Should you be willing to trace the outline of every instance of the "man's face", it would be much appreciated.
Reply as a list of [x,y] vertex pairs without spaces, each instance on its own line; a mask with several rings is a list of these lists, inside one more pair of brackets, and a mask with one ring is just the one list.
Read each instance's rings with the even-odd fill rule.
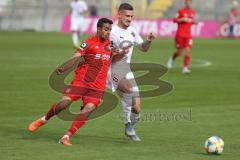
[[110,34],[112,27],[112,25],[108,23],[104,23],[103,26],[98,28],[98,32],[101,39],[106,39],[104,40],[109,39]]
[[192,1],[190,0],[185,0],[185,4],[186,8],[192,8]]
[[129,10],[121,10],[123,11],[119,11],[119,21],[121,21],[121,22],[124,26],[129,27],[133,18],[134,14],[133,15],[133,11]]

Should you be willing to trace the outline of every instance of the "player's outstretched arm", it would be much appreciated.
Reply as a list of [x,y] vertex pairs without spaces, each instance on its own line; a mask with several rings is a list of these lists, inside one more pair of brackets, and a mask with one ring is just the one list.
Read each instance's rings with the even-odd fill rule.
[[56,71],[58,74],[62,74],[63,73],[72,67],[73,67],[76,62],[78,62],[78,61],[81,56],[79,53],[75,53],[72,57],[72,58],[67,61],[63,66],[59,67]]
[[150,33],[147,37],[146,41],[145,41],[137,47],[143,52],[147,52],[149,49],[153,40],[155,39],[155,35],[152,33]]
[[126,54],[128,53],[129,49],[128,47],[124,47],[120,49],[116,47],[113,47],[111,50],[111,61],[114,62],[121,60],[125,55]]

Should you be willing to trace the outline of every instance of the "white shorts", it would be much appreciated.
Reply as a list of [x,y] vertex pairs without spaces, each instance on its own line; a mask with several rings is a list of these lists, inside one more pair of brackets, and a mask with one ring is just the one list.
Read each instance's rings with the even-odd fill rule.
[[135,92],[137,91],[138,93],[139,89],[135,80],[134,75],[131,70],[129,65],[121,66],[121,67],[117,65],[111,65],[109,68],[107,82],[107,87],[113,91],[111,92],[115,92],[118,88],[118,86],[121,80],[125,78],[125,79],[129,80],[129,81],[133,87]]
[[84,20],[83,17],[78,17],[76,18],[71,18],[71,26],[70,27],[71,31],[82,31],[82,25]]

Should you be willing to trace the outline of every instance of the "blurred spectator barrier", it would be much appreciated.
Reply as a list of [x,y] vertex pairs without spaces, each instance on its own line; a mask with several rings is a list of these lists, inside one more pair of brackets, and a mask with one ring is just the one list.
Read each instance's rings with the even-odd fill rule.
[[[163,37],[172,37],[176,34],[177,24],[175,23],[170,19],[157,20],[143,19],[138,19],[133,21],[132,25],[135,26],[138,31],[141,35],[146,35],[152,32],[158,36]],[[194,37],[207,38],[211,38],[220,37],[218,36],[226,37],[228,36],[229,28],[227,23],[223,23],[223,24],[217,21],[213,20],[208,20],[204,21],[201,21],[197,24],[192,27],[192,33]],[[85,17],[85,23],[84,23],[82,28],[84,33],[87,34],[94,34],[96,31],[96,24],[98,19],[96,16],[95,18],[91,17]],[[66,33],[70,32],[70,17],[66,15],[63,19],[61,28],[61,32],[65,32]],[[240,37],[240,24],[239,22],[235,28],[235,35],[236,37]],[[114,20],[115,22],[116,24],[116,20]]]

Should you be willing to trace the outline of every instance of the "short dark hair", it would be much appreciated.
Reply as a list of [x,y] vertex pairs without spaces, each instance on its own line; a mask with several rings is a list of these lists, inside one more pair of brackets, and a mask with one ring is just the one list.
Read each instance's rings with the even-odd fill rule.
[[102,19],[99,19],[97,23],[97,27],[101,27],[99,28],[103,27],[103,24],[108,23],[109,24],[113,24],[113,21],[109,19],[105,18],[100,18]]
[[127,3],[122,3],[119,7],[118,11],[127,10],[133,11],[133,6],[131,4]]

